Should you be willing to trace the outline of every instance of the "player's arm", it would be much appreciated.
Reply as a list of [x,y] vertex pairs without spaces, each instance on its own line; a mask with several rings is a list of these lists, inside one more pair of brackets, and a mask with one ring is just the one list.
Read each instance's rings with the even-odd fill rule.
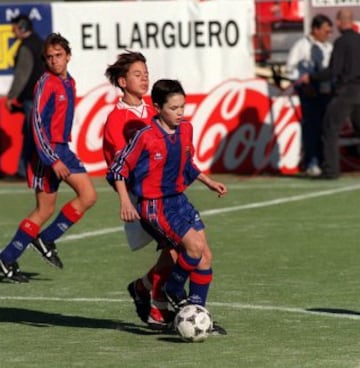
[[183,175],[184,175],[184,179],[186,186],[187,186],[194,182],[198,177],[201,171],[197,166],[194,161],[194,157],[195,151],[192,141],[193,134],[193,130],[192,125],[188,122],[182,124],[182,128],[184,132],[184,135],[188,135],[188,142],[186,146],[185,152],[186,156]]
[[130,222],[141,219],[137,211],[133,205],[129,196],[125,180],[116,180],[114,185],[119,196],[120,206],[120,217],[122,221],[126,222]]
[[123,135],[121,127],[123,124],[119,122],[116,115],[110,114],[107,119],[104,129],[104,137],[103,146],[104,156],[106,160],[108,167],[113,162],[116,154],[123,150],[126,145],[126,142]]
[[44,165],[52,166],[59,161],[59,156],[55,152],[52,147],[46,132],[45,128],[50,126],[52,117],[48,111],[47,107],[55,92],[51,88],[48,84],[46,78],[41,78],[37,84],[35,89],[34,100],[32,127],[35,145],[40,158]]
[[223,183],[215,181],[208,176],[202,173],[200,173],[197,178],[197,180],[198,180],[208,187],[209,189],[214,191],[218,193],[218,196],[221,197],[226,194],[227,194],[227,188]]
[[137,211],[133,205],[129,196],[126,181],[129,176],[131,171],[135,168],[138,159],[142,152],[144,139],[140,138],[142,137],[141,132],[135,136],[133,140],[121,153],[118,157],[116,157],[110,169],[110,173],[113,181],[114,181],[114,186],[119,196],[120,206],[120,219],[126,222],[130,222],[141,219]]

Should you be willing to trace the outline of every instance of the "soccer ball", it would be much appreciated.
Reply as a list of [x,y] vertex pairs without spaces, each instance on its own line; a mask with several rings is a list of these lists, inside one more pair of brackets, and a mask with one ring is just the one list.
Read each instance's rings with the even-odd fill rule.
[[211,330],[212,330],[213,324],[212,318],[208,310],[204,307],[200,305],[191,304],[184,307],[176,314],[174,322],[175,329],[184,341],[191,342],[201,342],[207,339]]

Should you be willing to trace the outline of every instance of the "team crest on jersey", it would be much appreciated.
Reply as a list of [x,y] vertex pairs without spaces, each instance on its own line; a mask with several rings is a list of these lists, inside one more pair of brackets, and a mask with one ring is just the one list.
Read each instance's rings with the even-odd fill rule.
[[156,152],[154,155],[154,160],[162,160],[163,159],[163,155],[159,152]]

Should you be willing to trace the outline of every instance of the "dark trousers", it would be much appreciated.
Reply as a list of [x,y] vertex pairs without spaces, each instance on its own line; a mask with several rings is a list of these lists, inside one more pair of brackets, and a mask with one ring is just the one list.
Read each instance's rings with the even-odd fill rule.
[[338,141],[342,126],[346,119],[350,119],[354,129],[358,132],[360,132],[360,85],[349,85],[342,87],[337,91],[327,107],[324,119],[323,130],[322,134],[324,163],[323,164],[323,174],[329,177],[338,177],[340,174],[340,165]]
[[22,177],[26,177],[26,164],[28,159],[29,149],[29,145],[32,134],[31,131],[31,117],[33,104],[33,100],[24,100],[23,102],[24,116],[24,120],[22,130],[23,142],[21,154],[18,165],[17,174]]
[[321,138],[323,121],[326,109],[331,97],[331,94],[321,94],[311,97],[306,95],[299,91],[299,96],[301,105],[302,119],[302,136],[303,160],[303,165],[305,169],[308,167],[311,162],[315,160],[320,165],[323,160],[323,155],[322,140]]

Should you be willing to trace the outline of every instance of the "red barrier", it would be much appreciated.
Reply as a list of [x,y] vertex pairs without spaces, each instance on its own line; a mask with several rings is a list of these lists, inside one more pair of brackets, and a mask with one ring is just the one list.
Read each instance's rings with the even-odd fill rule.
[[16,173],[22,145],[22,134],[21,134],[24,115],[21,113],[10,114],[5,107],[5,98],[0,98],[0,174],[11,175]]

